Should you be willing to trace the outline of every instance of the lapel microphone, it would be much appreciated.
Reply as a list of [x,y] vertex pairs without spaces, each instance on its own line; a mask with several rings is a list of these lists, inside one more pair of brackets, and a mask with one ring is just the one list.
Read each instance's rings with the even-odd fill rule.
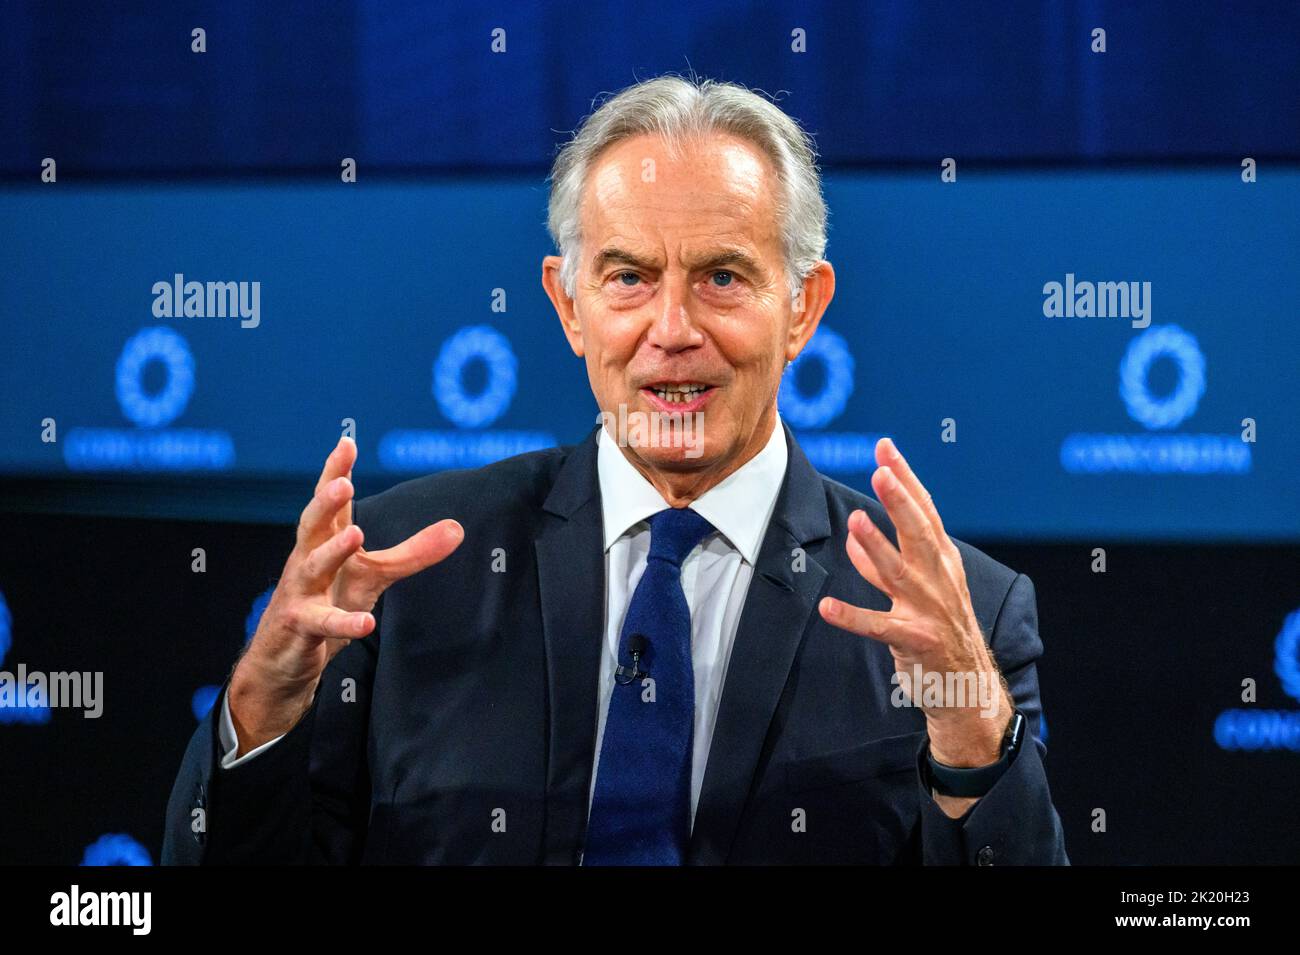
[[638,632],[629,636],[629,648],[632,658],[632,665],[628,667],[620,664],[615,670],[615,680],[618,685],[628,685],[639,679],[648,675],[648,673],[639,669],[639,663],[647,647],[647,638]]

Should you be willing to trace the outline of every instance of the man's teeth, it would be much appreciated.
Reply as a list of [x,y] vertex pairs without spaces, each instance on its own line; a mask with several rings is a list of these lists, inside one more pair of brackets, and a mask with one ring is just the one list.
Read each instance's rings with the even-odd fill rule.
[[689,384],[687,385],[675,385],[664,388],[653,388],[654,393],[662,400],[671,403],[689,402],[706,390],[708,386],[697,384]]

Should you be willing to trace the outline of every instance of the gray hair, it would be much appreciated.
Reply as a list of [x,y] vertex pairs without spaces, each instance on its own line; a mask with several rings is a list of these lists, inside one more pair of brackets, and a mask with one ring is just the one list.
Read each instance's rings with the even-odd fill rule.
[[792,118],[764,96],[736,84],[668,75],[640,82],[617,93],[588,117],[558,155],[552,169],[547,228],[563,260],[560,276],[567,295],[575,296],[581,241],[580,226],[581,200],[587,175],[602,151],[623,140],[646,133],[661,136],[672,154],[684,137],[717,132],[733,135],[758,147],[774,165],[781,188],[777,203],[787,279],[793,296],[825,252],[827,211],[821,191],[814,143]]

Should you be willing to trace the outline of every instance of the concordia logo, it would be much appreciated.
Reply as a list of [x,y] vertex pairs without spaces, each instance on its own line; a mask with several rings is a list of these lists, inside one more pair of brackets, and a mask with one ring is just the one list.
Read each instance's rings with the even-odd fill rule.
[[[1107,434],[1074,433],[1065,437],[1060,450],[1060,461],[1065,471],[1077,474],[1134,473],[1165,474],[1247,473],[1251,468],[1251,447],[1239,434],[1169,433]],[[1206,361],[1194,335],[1175,325],[1152,326],[1131,341],[1121,362],[1119,392],[1131,418],[1152,432],[1168,432],[1193,415],[1206,389]],[[1178,368],[1178,383],[1167,396],[1153,395],[1149,381],[1152,367],[1160,359],[1171,359]]]
[[100,837],[94,842],[87,846],[84,852],[81,866],[152,866],[152,858],[146,847],[128,833],[109,833]]
[[[854,360],[845,338],[823,324],[783,375],[778,395],[778,411],[794,430],[799,445],[817,470],[830,474],[848,474],[869,473],[875,470],[875,446],[882,434],[819,431],[842,413],[854,388]],[[815,365],[821,365],[821,384],[818,390],[806,392],[800,389],[799,378]]]
[[[1214,739],[1221,749],[1231,751],[1259,751],[1282,750],[1300,751],[1300,710],[1270,710],[1235,708],[1222,711],[1214,723]],[[1287,615],[1274,644],[1275,652],[1274,671],[1288,695],[1300,702],[1300,609]]]
[[[193,394],[195,383],[195,361],[185,338],[169,327],[158,326],[142,329],[126,342],[115,367],[115,394],[123,415],[139,429],[77,427],[71,430],[64,445],[64,460],[70,470],[99,472],[112,471],[211,471],[231,469],[235,458],[233,439],[226,431],[166,427],[183,413]],[[160,388],[151,389],[145,385],[149,368],[160,366],[166,375]]]
[[[488,428],[508,410],[517,388],[517,360],[507,337],[488,325],[464,326],[444,342],[433,365],[432,394],[443,416],[459,430],[391,430],[381,437],[377,451],[381,467],[392,472],[423,472],[452,468],[477,467],[525,452],[556,446],[555,437],[548,432],[492,429]],[[481,390],[471,391],[465,387],[465,371],[477,362],[484,367],[486,380]]]
[[[0,724],[45,724],[51,721],[51,710],[37,695],[30,692],[30,682],[26,692],[16,694],[13,700],[0,705]],[[12,616],[2,592],[0,592],[0,668],[4,665],[8,652],[12,645]]]

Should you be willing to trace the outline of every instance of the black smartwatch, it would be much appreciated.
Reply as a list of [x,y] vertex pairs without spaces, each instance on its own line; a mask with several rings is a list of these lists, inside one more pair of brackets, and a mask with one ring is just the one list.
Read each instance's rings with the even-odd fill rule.
[[981,797],[987,793],[1010,765],[1022,742],[1026,721],[1022,712],[1016,709],[1003,736],[1000,759],[986,766],[965,768],[948,766],[936,761],[931,754],[927,744],[926,755],[930,787],[938,794],[955,797]]

